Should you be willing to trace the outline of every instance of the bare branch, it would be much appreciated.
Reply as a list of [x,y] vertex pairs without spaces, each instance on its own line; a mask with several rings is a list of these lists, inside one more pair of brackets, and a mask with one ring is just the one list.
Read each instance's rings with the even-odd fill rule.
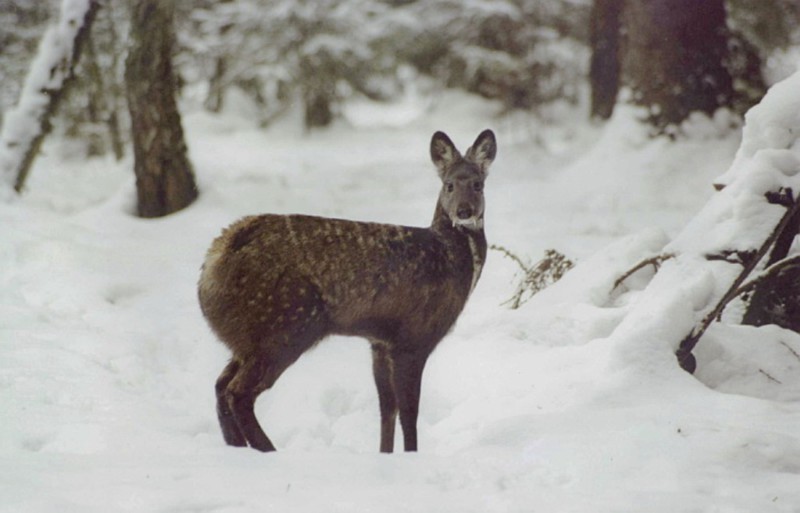
[[664,261],[674,258],[675,254],[662,254],[651,257],[640,262],[626,272],[619,278],[615,282],[611,291],[615,290],[623,284],[627,279],[640,270],[648,266],[653,266],[655,272],[657,272]]

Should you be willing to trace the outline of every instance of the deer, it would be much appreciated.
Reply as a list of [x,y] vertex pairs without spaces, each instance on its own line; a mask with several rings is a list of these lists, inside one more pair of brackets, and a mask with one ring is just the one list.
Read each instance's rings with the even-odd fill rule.
[[487,254],[487,243],[484,231],[484,183],[496,153],[495,133],[488,129],[481,132],[463,156],[448,136],[440,130],[433,134],[429,152],[442,183],[430,228],[361,222],[304,215],[260,215],[244,217],[230,225],[212,242],[202,266],[198,287],[200,308],[212,331],[233,353],[216,382],[217,414],[224,441],[230,446],[251,448],[268,453],[276,448],[258,423],[254,410],[256,397],[272,387],[281,374],[305,352],[329,335],[365,337],[371,344],[372,364],[380,411],[380,452],[393,453],[398,412],[405,451],[417,451],[417,424],[423,369],[430,354],[454,325],[480,277]]

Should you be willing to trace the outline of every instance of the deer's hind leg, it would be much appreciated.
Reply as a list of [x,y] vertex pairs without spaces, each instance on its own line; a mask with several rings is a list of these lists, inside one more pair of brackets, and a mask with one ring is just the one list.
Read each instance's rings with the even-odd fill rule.
[[254,410],[257,397],[272,386],[284,371],[328,332],[329,322],[325,305],[316,287],[302,276],[284,271],[274,285],[269,301],[260,305],[256,315],[238,331],[232,332],[227,343],[234,353],[234,358],[218,380],[218,389],[220,420],[226,442],[232,445],[247,445],[263,452],[274,451],[275,447],[258,423]]
[[240,360],[240,364],[222,394],[240,432],[249,446],[263,452],[274,451],[275,447],[259,425],[254,411],[255,401],[260,394],[271,387],[285,370],[290,366],[307,350],[322,338],[326,332],[324,319],[317,322],[299,319],[294,325],[287,326],[287,330],[280,333],[272,333],[269,340],[263,342],[262,351]]
[[229,403],[226,392],[230,383],[234,378],[242,365],[237,359],[232,359],[226,366],[217,380],[215,388],[217,400],[217,415],[224,439],[227,444],[232,446],[243,447],[247,446],[247,440],[239,427]]
[[271,387],[285,370],[307,349],[314,344],[309,343],[296,345],[288,350],[277,355],[268,353],[260,356],[254,356],[242,362],[234,377],[230,380],[224,393],[224,397],[240,432],[246,440],[246,444],[253,448],[263,452],[276,451],[275,447],[261,427],[254,412],[255,401],[260,394]]
[[[238,433],[245,439],[246,444],[230,443],[223,427],[223,433],[227,442],[231,445],[243,446],[248,445],[262,452],[275,451],[274,446],[261,427],[255,415],[254,408],[255,402],[258,395],[273,384],[282,370],[278,371],[265,360],[257,358],[252,358],[241,363],[238,369],[228,383],[224,393],[224,401],[227,405],[238,429]],[[241,441],[235,436],[231,439],[235,442]]]

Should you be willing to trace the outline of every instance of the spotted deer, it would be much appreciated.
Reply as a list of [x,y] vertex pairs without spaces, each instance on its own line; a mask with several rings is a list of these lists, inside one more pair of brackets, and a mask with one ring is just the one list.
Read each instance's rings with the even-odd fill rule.
[[485,129],[463,156],[445,133],[435,132],[429,150],[442,184],[430,228],[422,228],[360,222],[300,215],[264,215],[245,217],[225,229],[208,250],[199,281],[199,299],[202,311],[215,334],[232,352],[232,357],[216,382],[218,420],[226,443],[233,446],[248,446],[263,452],[276,449],[260,426],[254,412],[255,399],[272,385],[303,353],[330,334],[365,337],[371,344],[374,377],[378,392],[381,421],[380,452],[392,452],[398,411],[406,451],[417,451],[417,421],[423,367],[434,348],[453,326],[481,274],[487,250],[484,228],[484,182],[497,150],[494,132]]

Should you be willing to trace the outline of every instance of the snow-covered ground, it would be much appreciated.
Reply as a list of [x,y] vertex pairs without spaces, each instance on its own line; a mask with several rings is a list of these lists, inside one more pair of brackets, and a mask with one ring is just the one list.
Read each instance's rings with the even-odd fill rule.
[[[244,104],[234,102],[223,116],[187,112],[184,122],[202,196],[190,209],[160,220],[134,218],[131,161],[78,160],[65,142],[50,140],[34,169],[25,196],[0,203],[0,512],[255,512],[259,511],[402,512],[800,512],[800,335],[773,327],[714,326],[698,345],[699,371],[692,377],[678,368],[670,349],[643,339],[643,349],[631,351],[613,335],[630,311],[661,328],[653,337],[671,338],[680,327],[656,302],[650,312],[636,304],[650,276],[642,272],[612,294],[613,281],[641,259],[658,253],[714,194],[710,183],[732,163],[741,136],[726,117],[692,120],[680,141],[649,140],[623,107],[606,126],[589,126],[568,108],[546,122],[528,117],[498,117],[495,105],[451,91],[430,102],[411,101],[388,107],[350,104],[347,123],[308,136],[292,116],[267,130],[256,129]],[[431,133],[443,129],[463,149],[487,126],[497,132],[499,153],[486,186],[488,240],[536,262],[547,248],[556,248],[580,264],[562,280],[515,311],[501,304],[513,294],[519,277],[514,262],[492,250],[482,278],[455,328],[431,356],[424,377],[419,427],[420,453],[378,455],[379,416],[368,345],[359,339],[330,338],[300,359],[257,404],[257,415],[280,452],[268,454],[225,446],[216,421],[213,385],[229,354],[207,328],[196,303],[196,281],[205,250],[221,228],[242,215],[261,212],[302,213],[414,225],[429,223],[440,184],[427,154]]]

